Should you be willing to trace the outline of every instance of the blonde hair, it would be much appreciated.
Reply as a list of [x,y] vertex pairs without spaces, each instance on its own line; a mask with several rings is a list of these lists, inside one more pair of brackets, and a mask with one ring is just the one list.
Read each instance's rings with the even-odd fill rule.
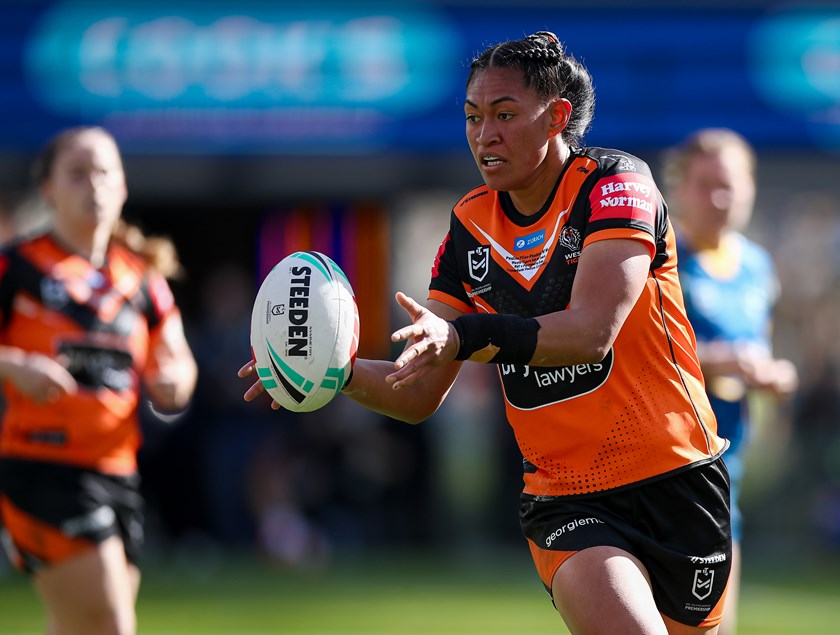
[[[111,241],[124,247],[142,258],[149,266],[168,278],[173,279],[183,277],[184,272],[178,257],[177,250],[174,244],[169,238],[161,236],[148,236],[137,226],[119,218],[112,231]],[[32,175],[37,184],[41,184],[50,178],[57,158],[79,135],[94,131],[112,140],[119,154],[119,148],[116,140],[110,132],[100,126],[79,126],[63,130],[50,139],[44,147],[32,167]]]
[[172,240],[163,236],[153,236],[147,235],[138,227],[123,220],[119,219],[113,229],[111,237],[111,241],[122,246],[141,257],[150,267],[156,270],[169,279],[181,279],[184,275],[184,271],[177,254],[177,250]]

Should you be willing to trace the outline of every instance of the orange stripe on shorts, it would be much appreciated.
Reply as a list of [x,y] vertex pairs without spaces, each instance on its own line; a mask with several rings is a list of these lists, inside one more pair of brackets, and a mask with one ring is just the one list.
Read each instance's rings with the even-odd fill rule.
[[558,568],[577,551],[564,551],[543,549],[538,546],[528,538],[528,544],[540,578],[548,589],[552,588],[553,578]]
[[61,532],[59,528],[49,525],[14,506],[6,497],[0,497],[0,510],[5,528],[12,539],[17,550],[31,555],[50,564],[55,564],[89,550],[95,547],[95,543],[91,540],[69,536]]

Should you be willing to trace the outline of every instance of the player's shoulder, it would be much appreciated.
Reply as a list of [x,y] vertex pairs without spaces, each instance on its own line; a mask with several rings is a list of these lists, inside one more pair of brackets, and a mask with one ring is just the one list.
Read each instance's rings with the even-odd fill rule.
[[738,239],[741,244],[741,251],[745,262],[750,263],[755,266],[767,269],[773,269],[774,265],[772,257],[768,249],[754,240],[742,234],[738,234]]
[[470,190],[457,201],[453,208],[453,213],[469,205],[478,203],[491,194],[491,190],[485,183]]
[[52,242],[51,234],[48,230],[42,229],[28,231],[15,235],[5,242],[0,245],[0,252],[5,254],[26,249],[43,249]]
[[144,275],[149,271],[149,266],[145,259],[139,254],[131,250],[127,247],[118,243],[113,243],[109,249],[109,253],[108,257],[112,266],[121,269],[127,269],[140,276]]
[[651,171],[646,161],[631,153],[620,149],[592,146],[573,149],[572,158],[579,156],[595,161],[598,165],[602,175],[606,175],[622,173],[639,173],[650,175]]
[[29,261],[35,261],[42,257],[46,257],[55,246],[49,232],[44,230],[31,231],[16,235],[0,246],[0,257],[4,264],[4,270],[8,270],[9,263],[21,259]]

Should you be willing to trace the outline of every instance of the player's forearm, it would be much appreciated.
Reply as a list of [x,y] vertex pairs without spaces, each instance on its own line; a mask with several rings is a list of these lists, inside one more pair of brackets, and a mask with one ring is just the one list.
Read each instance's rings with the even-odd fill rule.
[[191,355],[186,355],[168,363],[149,376],[146,387],[149,397],[156,408],[164,412],[179,412],[186,408],[194,392],[197,380],[197,365]]
[[16,347],[4,346],[0,346],[0,379],[5,379],[11,376],[26,364],[28,353],[22,349]]
[[448,388],[441,395],[439,390],[430,386],[430,382],[421,380],[409,387],[395,390],[390,383],[386,383],[386,377],[394,371],[393,363],[389,361],[358,359],[355,364],[351,381],[341,392],[363,406],[392,418],[414,424],[419,423],[433,414],[442,402]]

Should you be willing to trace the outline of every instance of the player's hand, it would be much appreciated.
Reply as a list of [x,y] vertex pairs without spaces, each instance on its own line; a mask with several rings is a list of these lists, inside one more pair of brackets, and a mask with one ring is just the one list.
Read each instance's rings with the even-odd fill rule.
[[784,399],[790,397],[798,386],[798,374],[796,368],[789,360],[773,358],[764,348],[752,346],[740,346],[737,355],[741,375],[751,388],[770,391],[776,398]]
[[[253,400],[266,391],[260,380],[257,380],[244,394],[244,399],[249,402]],[[250,360],[238,370],[237,376],[241,378],[246,378],[255,372],[255,364],[254,360]],[[282,406],[272,399],[271,404],[271,408],[274,410],[279,410]]]
[[771,364],[770,377],[767,387],[776,397],[783,400],[791,397],[795,392],[799,385],[798,373],[796,368],[793,363],[785,359],[774,359]]
[[395,295],[397,301],[406,311],[413,323],[394,332],[391,337],[392,342],[406,341],[406,347],[394,363],[395,372],[386,377],[386,381],[396,389],[411,385],[435,367],[454,360],[459,348],[459,340],[454,327],[447,321],[439,317],[403,293],[399,292]]
[[39,404],[52,404],[59,400],[62,396],[75,394],[78,389],[78,384],[71,374],[59,361],[39,353],[28,353],[23,363],[19,365],[14,373],[10,373],[9,378],[15,386],[17,390]]
[[[183,411],[188,405],[193,392],[194,383],[189,377],[192,373],[192,369],[175,361],[161,365],[153,371],[148,373],[144,379],[145,388],[154,407],[165,413],[174,413]],[[189,379],[184,379],[185,375]]]

